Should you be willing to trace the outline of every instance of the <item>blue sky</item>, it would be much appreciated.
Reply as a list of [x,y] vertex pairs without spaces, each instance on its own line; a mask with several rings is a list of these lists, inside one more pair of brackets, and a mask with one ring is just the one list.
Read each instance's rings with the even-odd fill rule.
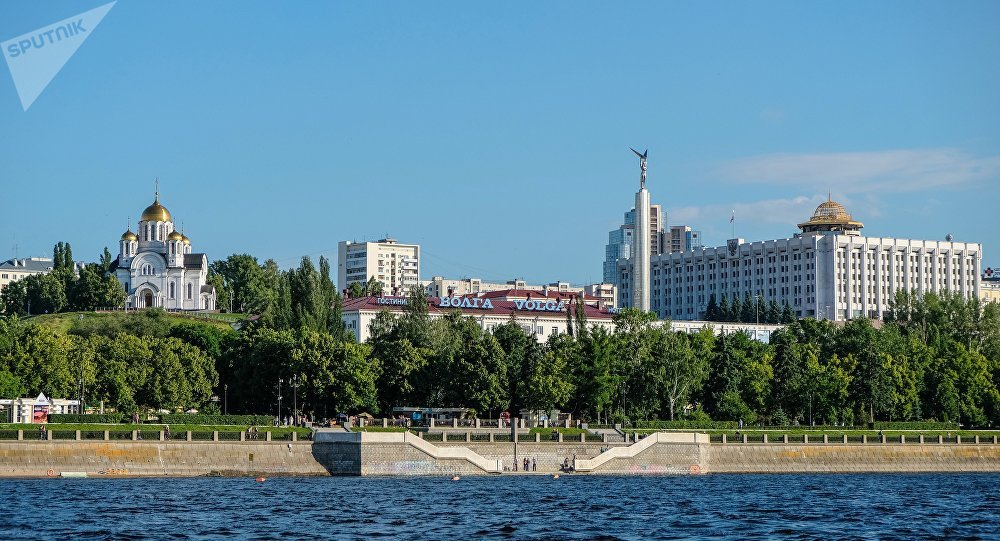
[[[105,245],[117,254],[117,238],[152,199],[154,177],[159,177],[161,198],[199,250],[214,258],[245,252],[292,267],[302,255],[336,257],[337,241],[392,237],[423,246],[422,275],[583,282],[599,280],[607,235],[631,206],[638,181],[637,162],[627,147],[649,148],[649,184],[653,201],[665,206],[670,224],[685,223],[703,231],[706,244],[721,245],[730,237],[729,212],[736,209],[738,236],[755,240],[787,237],[831,191],[874,236],[959,240],[984,243],[984,266],[1000,265],[995,223],[1000,165],[1000,2],[521,2],[505,3],[387,2],[140,2],[120,0],[29,109],[23,111],[10,73],[0,76],[0,187],[0,256],[50,255],[54,242],[69,241],[78,259],[94,260]],[[4,2],[0,10],[0,42],[104,4],[99,1]]]

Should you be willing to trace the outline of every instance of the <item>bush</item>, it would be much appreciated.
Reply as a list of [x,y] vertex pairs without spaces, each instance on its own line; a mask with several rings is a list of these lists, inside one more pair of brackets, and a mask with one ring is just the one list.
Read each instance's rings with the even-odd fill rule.
[[960,425],[956,422],[917,421],[912,422],[878,422],[874,423],[875,429],[880,430],[958,430]]
[[674,421],[638,421],[634,424],[634,428],[645,429],[694,429],[715,430],[734,429],[738,428],[738,423],[733,421],[714,421],[692,420],[676,420]]
[[101,424],[117,424],[122,423],[125,419],[125,414],[121,413],[108,413],[104,414],[49,414],[49,423],[80,424],[90,424],[94,423]]
[[197,414],[164,414],[160,416],[160,423],[166,424],[189,425],[230,425],[265,426],[273,424],[274,418],[266,415],[219,415]]

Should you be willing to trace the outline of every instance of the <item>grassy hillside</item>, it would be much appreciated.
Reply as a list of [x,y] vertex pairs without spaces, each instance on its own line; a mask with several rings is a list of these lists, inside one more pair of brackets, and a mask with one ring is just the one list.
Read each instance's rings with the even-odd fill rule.
[[114,326],[123,326],[128,319],[147,315],[170,328],[179,324],[190,324],[203,325],[223,330],[231,330],[233,322],[237,322],[242,319],[243,314],[206,314],[199,316],[191,314],[166,312],[158,309],[155,313],[149,314],[145,311],[131,312],[71,312],[33,316],[25,320],[46,326],[60,334],[65,334],[74,328],[88,328]]

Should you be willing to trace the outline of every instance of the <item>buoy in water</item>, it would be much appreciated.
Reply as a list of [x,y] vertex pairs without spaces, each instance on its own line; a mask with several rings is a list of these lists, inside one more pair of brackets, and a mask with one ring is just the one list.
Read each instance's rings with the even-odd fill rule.
[[452,481],[456,481],[460,480],[460,477],[456,475],[452,477]]
[[266,481],[266,478],[264,477],[259,477],[255,479],[257,482],[261,482],[261,483]]

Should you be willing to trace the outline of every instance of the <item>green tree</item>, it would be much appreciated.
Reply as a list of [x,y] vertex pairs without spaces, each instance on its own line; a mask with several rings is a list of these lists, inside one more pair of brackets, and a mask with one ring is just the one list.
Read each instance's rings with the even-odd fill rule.
[[[219,276],[222,280],[223,289],[232,296],[231,302],[233,311],[241,313],[263,314],[274,305],[276,293],[273,281],[273,276],[268,276],[263,267],[258,263],[257,259],[247,254],[234,254],[229,256],[224,260],[213,261],[210,265],[210,274]],[[224,308],[229,309],[230,299],[223,299],[227,301]]]
[[67,300],[65,286],[59,273],[53,271],[52,273],[31,275],[23,279],[26,290],[26,299],[28,307],[28,314],[44,314],[61,312],[67,305]]
[[758,297],[751,297],[750,293],[748,290],[745,294],[739,321],[746,323],[755,323],[758,311]]
[[80,270],[79,276],[71,285],[67,293],[69,310],[78,311],[90,311],[102,308],[117,308],[124,305],[126,295],[123,286],[115,276],[102,274],[98,265],[88,265]]
[[210,265],[206,280],[208,284],[214,287],[216,295],[216,308],[224,312],[235,312],[235,303],[232,303],[233,297],[224,277],[215,272]]
[[107,246],[105,246],[101,255],[100,258],[99,268],[102,275],[106,275],[111,272],[111,267],[113,263],[114,259]]
[[729,297],[727,294],[723,294],[718,311],[718,317],[716,321],[728,322],[733,320],[732,315],[731,309],[729,301]]
[[547,413],[568,403],[573,392],[573,384],[568,372],[578,354],[579,344],[570,336],[566,334],[556,334],[549,337],[547,347],[543,348],[543,353],[541,361],[530,368],[526,389],[527,394],[526,401],[529,409]]
[[304,327],[319,331],[327,331],[329,323],[329,312],[332,299],[324,289],[323,282],[319,274],[308,256],[303,256],[299,268],[291,271],[289,275],[292,321],[294,327]]
[[791,305],[786,301],[783,305],[780,321],[782,324],[786,324],[794,322],[797,318],[793,309]]
[[715,293],[711,293],[709,299],[704,316],[705,321],[720,321],[719,312],[719,308],[717,304]]
[[761,320],[769,324],[776,324],[781,323],[781,310],[778,305],[776,300],[772,298],[770,302],[767,305],[766,312],[762,315]]
[[649,371],[650,347],[652,343],[651,336],[651,323],[655,318],[655,314],[628,307],[614,316],[616,356],[615,372],[618,377],[619,385],[618,394],[622,401],[620,413],[622,418],[645,419],[649,413],[657,407],[655,390],[656,382],[651,379]]
[[383,296],[383,288],[382,283],[373,276],[368,280],[368,281],[364,289],[364,294],[368,296]]
[[0,309],[2,309],[4,315],[24,317],[28,315],[29,304],[27,290],[27,285],[24,280],[18,280],[7,284],[0,292]]
[[[685,405],[694,391],[702,386],[709,373],[709,359],[697,355],[687,334],[670,330],[669,326],[663,326],[653,331],[651,356],[652,364],[662,370],[662,393],[667,404],[670,420],[675,419],[676,407]],[[705,329],[700,332],[712,334],[710,330]]]
[[365,286],[358,282],[352,282],[348,288],[348,293],[351,298],[358,298],[366,296]]
[[612,404],[614,393],[619,386],[619,382],[613,371],[615,360],[616,350],[614,338],[608,330],[600,326],[596,326],[580,339],[580,351],[575,359],[576,363],[569,371],[573,383],[574,395],[571,401],[575,404],[574,412],[585,418],[592,415],[599,420],[603,411],[606,417]]
[[508,408],[512,416],[518,416],[521,410],[530,407],[529,388],[529,383],[533,369],[543,360],[543,351],[541,345],[518,324],[513,319],[495,328],[493,334],[503,354],[502,359],[504,379],[501,383],[504,389],[502,405]]

